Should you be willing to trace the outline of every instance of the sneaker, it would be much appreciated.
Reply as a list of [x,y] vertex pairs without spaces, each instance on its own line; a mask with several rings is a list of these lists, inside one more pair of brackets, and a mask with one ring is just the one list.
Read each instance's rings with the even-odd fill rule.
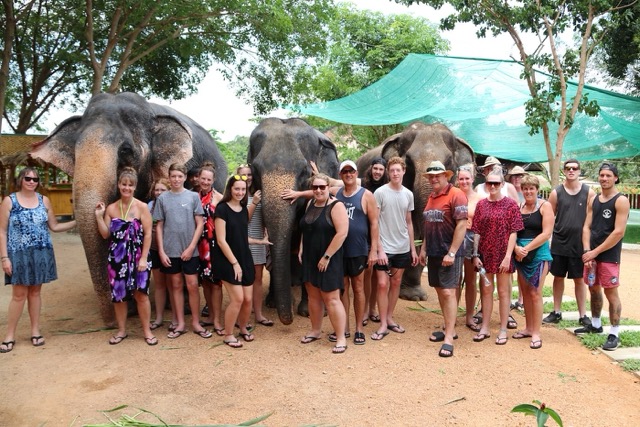
[[605,350],[611,351],[617,349],[619,345],[619,338],[613,334],[609,334],[607,338],[607,341],[602,345],[602,349]]
[[597,328],[592,326],[590,323],[588,326],[581,327],[574,330],[574,334],[581,334],[590,333],[588,334],[596,333],[600,333],[604,332],[602,326]]
[[543,320],[542,319],[543,323],[548,324],[552,323],[554,324],[559,323],[562,319],[562,314],[554,311],[550,312]]
[[579,324],[585,327],[591,326],[592,324],[591,320],[586,314],[579,319]]

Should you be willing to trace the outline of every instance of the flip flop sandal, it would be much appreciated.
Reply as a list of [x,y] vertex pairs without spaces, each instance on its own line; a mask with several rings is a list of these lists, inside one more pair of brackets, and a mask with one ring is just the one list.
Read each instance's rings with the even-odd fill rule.
[[[432,342],[440,342],[444,341],[445,337],[445,333],[444,333],[440,331],[434,331],[429,339]],[[454,340],[458,339],[458,335],[456,333],[453,338]]]
[[213,334],[208,330],[204,329],[201,331],[193,331],[193,333],[198,335],[202,338],[206,339],[211,338]]
[[363,332],[356,332],[354,338],[354,344],[357,345],[364,345],[366,341],[366,340],[365,336]]
[[366,317],[362,322],[363,327],[364,326],[367,326],[369,321]]
[[507,329],[517,329],[517,321],[512,317],[514,316],[509,315],[508,321],[507,324]]
[[488,338],[492,335],[488,334],[480,333],[473,337],[473,341],[476,342],[481,342]]
[[530,348],[535,350],[536,349],[540,349],[542,346],[542,342],[541,340],[537,340],[535,341],[531,341],[530,346]]
[[232,341],[223,340],[223,343],[232,348],[239,348],[243,347],[243,344],[236,339]]
[[163,324],[161,323],[152,322],[150,325],[150,330],[155,330],[163,326]]
[[224,330],[224,328],[214,328],[213,331],[219,336],[223,336],[225,335]]
[[115,335],[109,340],[109,344],[112,345],[116,345],[120,343],[128,337],[128,334],[123,335],[125,336],[119,336]]
[[200,326],[205,327],[214,326],[214,323],[203,321],[201,321],[199,322]]
[[271,320],[267,319],[263,319],[256,322],[262,325],[267,327],[271,327],[274,326],[274,322]]
[[0,345],[5,346],[5,348],[4,349],[0,349],[0,353],[7,353],[12,351],[14,347],[15,343],[15,340],[10,340],[12,341],[2,342]]
[[371,339],[374,340],[381,340],[385,338],[390,332],[387,330],[383,331],[385,332],[375,332],[371,335]]
[[369,320],[375,323],[380,323],[380,316],[376,314],[372,314],[368,316]]
[[465,326],[469,329],[476,333],[480,332],[481,328],[481,326],[475,323],[473,324],[466,324]]
[[401,334],[405,333],[405,329],[400,326],[401,325],[396,324],[394,325],[389,325],[388,324],[387,329],[393,332]]
[[498,337],[495,342],[496,345],[505,345],[507,342],[508,341],[508,337],[506,336],[504,337]]
[[304,336],[301,340],[300,342],[303,344],[308,344],[321,339],[319,338],[321,337],[308,336]]
[[158,344],[158,340],[155,336],[150,338],[145,338],[145,342],[150,346],[154,346]]
[[337,345],[333,347],[332,352],[334,354],[342,354],[346,352],[347,346],[348,345]]
[[177,330],[177,329],[175,330],[170,332],[167,336],[167,338],[171,339],[175,339],[179,338],[182,335],[186,334],[188,332],[185,330]]
[[529,338],[533,335],[527,334],[519,331],[512,335],[513,340],[514,339],[520,339]]
[[[41,346],[43,346],[45,343],[43,336],[32,336],[31,339],[32,345],[36,347]],[[40,341],[41,340],[43,341]]]
[[[335,332],[332,332],[332,333],[328,335],[328,340],[331,342],[337,342],[337,337]],[[345,338],[350,338],[351,336],[350,332],[345,332]]]
[[173,323],[170,323],[169,328],[168,326],[168,331],[173,332],[175,331],[178,325]]
[[255,337],[250,333],[239,333],[240,337],[242,337],[245,342],[250,342],[254,341]]

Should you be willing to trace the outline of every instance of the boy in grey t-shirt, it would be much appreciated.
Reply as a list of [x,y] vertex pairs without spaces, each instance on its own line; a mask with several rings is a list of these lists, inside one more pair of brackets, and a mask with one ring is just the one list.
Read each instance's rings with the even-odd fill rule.
[[154,219],[158,221],[156,231],[159,257],[162,264],[161,271],[168,275],[174,304],[172,308],[177,324],[172,324],[167,338],[174,339],[186,333],[184,314],[183,273],[189,296],[189,304],[192,314],[192,326],[194,332],[203,338],[210,338],[213,334],[201,326],[199,320],[199,308],[200,302],[198,284],[198,273],[199,261],[197,245],[203,229],[203,209],[197,194],[184,188],[184,183],[186,179],[186,168],[180,164],[172,164],[169,169],[170,191],[166,191],[157,199],[154,211]]

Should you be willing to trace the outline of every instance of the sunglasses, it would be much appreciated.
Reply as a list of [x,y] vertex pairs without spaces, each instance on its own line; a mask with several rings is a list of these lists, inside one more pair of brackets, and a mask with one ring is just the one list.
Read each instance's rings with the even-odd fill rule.
[[339,173],[344,174],[353,174],[357,171],[353,169],[345,169],[347,170],[343,170]]
[[233,178],[237,181],[241,180],[243,181],[247,181],[247,175],[234,175]]
[[242,164],[237,167],[239,168],[251,168],[251,164]]
[[491,182],[487,181],[486,184],[488,186],[496,186],[496,187],[501,185],[503,183],[499,182]]
[[581,169],[578,167],[565,167],[564,170],[567,171],[577,171]]
[[327,188],[327,185],[313,185],[311,186],[314,191],[318,190],[323,191]]
[[27,182],[33,182],[38,183],[39,181],[39,177],[32,177],[26,176],[22,179]]

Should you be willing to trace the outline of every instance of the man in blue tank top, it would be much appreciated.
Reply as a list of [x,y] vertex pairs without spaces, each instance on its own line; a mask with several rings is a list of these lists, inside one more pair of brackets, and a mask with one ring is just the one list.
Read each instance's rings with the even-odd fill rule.
[[353,161],[347,160],[340,165],[340,176],[344,185],[336,191],[336,198],[344,203],[349,220],[349,228],[348,235],[343,245],[344,285],[344,291],[341,298],[347,314],[347,323],[345,331],[349,331],[349,308],[350,304],[349,291],[349,286],[352,287],[354,296],[355,328],[354,344],[359,345],[364,344],[366,339],[363,330],[363,322],[365,314],[364,273],[368,266],[377,263],[378,255],[377,256],[379,235],[378,224],[378,209],[373,193],[358,185],[357,178],[357,166]]
[[603,305],[602,290],[609,303],[609,312],[611,326],[607,340],[601,347],[605,350],[615,350],[619,344],[619,324],[621,316],[621,302],[618,294],[619,280],[619,270],[621,257],[622,243],[630,208],[629,200],[617,190],[618,176],[618,169],[613,163],[605,162],[599,167],[599,181],[601,188],[601,194],[591,198],[588,204],[586,220],[584,226],[582,239],[584,248],[582,259],[585,265],[584,273],[585,281],[590,269],[595,262],[595,283],[589,288],[591,296],[592,327],[590,332],[603,332],[600,317]]

